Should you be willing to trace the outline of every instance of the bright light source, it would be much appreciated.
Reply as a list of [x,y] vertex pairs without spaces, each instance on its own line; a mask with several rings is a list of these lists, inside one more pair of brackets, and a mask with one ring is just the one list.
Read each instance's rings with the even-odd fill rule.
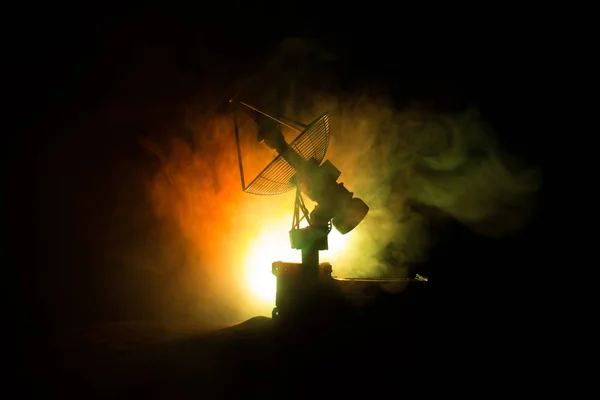
[[[276,278],[271,271],[272,263],[276,261],[291,262],[301,262],[301,252],[291,248],[288,234],[290,226],[289,216],[284,216],[275,224],[269,224],[248,243],[247,252],[244,260],[245,284],[252,297],[260,302],[264,302],[272,304],[275,300],[276,288]],[[332,229],[328,239],[330,249],[321,253],[322,260],[334,263],[344,251],[350,238]]]
[[320,257],[324,262],[326,260],[332,263],[342,254],[346,245],[349,241],[349,236],[346,236],[337,231],[338,230],[333,229],[328,236],[328,244],[329,250],[321,252]]
[[251,290],[260,300],[271,301],[275,300],[276,288],[276,278],[271,273],[270,268],[265,268],[269,264],[257,263],[251,266],[248,277],[248,283]]
[[301,255],[299,251],[290,248],[288,232],[290,223],[287,216],[279,226],[272,227],[268,227],[253,240],[249,243],[248,252],[245,258],[245,268],[246,282],[250,291],[257,299],[267,301],[272,303],[275,301],[276,287],[276,278],[272,273],[272,263],[276,261],[297,262],[301,262]]

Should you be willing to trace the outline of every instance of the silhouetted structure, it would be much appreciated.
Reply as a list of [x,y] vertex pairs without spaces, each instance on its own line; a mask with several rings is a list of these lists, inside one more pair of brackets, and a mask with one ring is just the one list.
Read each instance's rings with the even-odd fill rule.
[[[278,155],[246,186],[244,179],[243,166],[237,122],[235,129],[242,188],[245,192],[261,195],[272,195],[284,193],[295,188],[296,194],[290,238],[291,247],[301,251],[302,263],[273,262],[272,271],[277,278],[276,306],[273,310],[272,317],[282,321],[307,321],[301,316],[308,316],[313,321],[319,321],[319,315],[329,319],[335,309],[335,315],[344,315],[340,311],[348,305],[342,294],[341,285],[351,286],[354,281],[381,283],[390,280],[337,280],[332,277],[332,266],[327,263],[319,263],[319,251],[328,250],[328,235],[333,227],[344,235],[354,229],[367,215],[369,208],[363,200],[355,197],[343,184],[337,182],[341,173],[329,160],[323,161],[329,143],[330,127],[328,112],[323,114],[308,125],[301,124],[285,117],[275,118],[246,103],[233,99],[229,101],[243,110],[258,124],[258,140],[276,151]],[[284,125],[301,133],[291,143],[287,144],[279,125]],[[302,192],[318,204],[310,213],[303,200]],[[300,225],[303,220],[309,225],[301,229]]]

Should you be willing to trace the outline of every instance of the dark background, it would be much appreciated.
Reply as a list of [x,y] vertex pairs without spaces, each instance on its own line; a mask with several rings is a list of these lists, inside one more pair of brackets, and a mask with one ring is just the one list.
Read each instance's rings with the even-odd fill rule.
[[[149,239],[143,233],[151,229],[152,218],[143,187],[138,181],[141,173],[151,174],[154,161],[139,145],[137,138],[140,132],[158,139],[181,118],[181,106],[193,98],[197,106],[213,107],[235,87],[235,82],[262,65],[286,36],[308,37],[334,47],[339,55],[339,90],[348,93],[368,85],[388,88],[398,105],[421,99],[442,109],[458,109],[474,103],[495,129],[504,148],[534,164],[542,165],[539,100],[543,97],[535,72],[536,54],[528,47],[529,38],[517,31],[520,21],[513,21],[511,33],[496,35],[483,16],[477,25],[460,24],[462,34],[421,17],[408,26],[405,19],[383,9],[343,17],[340,10],[311,9],[299,13],[299,5],[243,8],[229,3],[197,10],[107,9],[74,10],[71,6],[41,10],[14,32],[8,61],[12,119],[17,121],[15,134],[5,135],[10,189],[4,193],[10,230],[9,253],[14,254],[12,269],[18,272],[17,329],[21,338],[37,337],[62,326],[92,321],[152,318],[151,311],[143,309],[123,310],[123,288],[137,278],[118,276],[110,268],[112,251],[142,245]],[[509,239],[480,238],[457,224],[444,227],[426,270],[434,281],[427,295],[431,308],[431,330],[452,332],[434,339],[458,354],[462,345],[483,340],[504,344],[495,351],[520,354],[523,348],[533,348],[536,310],[541,306],[530,290],[540,267],[542,202],[539,215],[528,229]],[[147,204],[132,212],[124,204]],[[195,97],[200,90],[205,94],[203,101]]]

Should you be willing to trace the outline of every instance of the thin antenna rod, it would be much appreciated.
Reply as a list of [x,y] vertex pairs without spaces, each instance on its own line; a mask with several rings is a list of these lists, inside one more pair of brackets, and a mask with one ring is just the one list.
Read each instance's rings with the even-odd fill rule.
[[298,122],[284,116],[279,116],[279,118],[290,123],[292,123],[302,128],[303,129],[305,129],[309,126]]
[[267,114],[258,109],[243,102],[239,101],[237,102],[263,115],[285,126],[298,132],[302,132],[303,131],[286,123]]
[[242,159],[240,142],[239,135],[237,120],[237,118],[234,118],[234,128],[236,140],[236,144],[238,156],[238,161],[240,173],[242,189],[244,191],[246,191],[244,176]]

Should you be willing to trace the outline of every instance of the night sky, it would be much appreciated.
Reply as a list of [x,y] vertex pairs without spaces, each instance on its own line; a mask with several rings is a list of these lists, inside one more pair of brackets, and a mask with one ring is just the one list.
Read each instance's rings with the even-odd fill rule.
[[[140,135],[161,143],[174,134],[192,141],[184,123],[185,107],[208,111],[235,93],[275,52],[285,38],[302,37],[329,50],[337,56],[325,72],[338,78],[327,89],[347,96],[364,90],[387,91],[398,108],[418,102],[436,110],[461,110],[475,104],[485,120],[493,126],[502,148],[533,166],[541,166],[539,113],[533,105],[539,95],[524,39],[511,35],[492,40],[472,32],[456,38],[401,26],[401,20],[380,21],[378,32],[327,11],[296,13],[296,6],[280,6],[277,11],[253,7],[243,11],[230,2],[193,12],[178,10],[88,10],[54,9],[39,13],[24,25],[10,62],[13,116],[20,122],[17,132],[8,136],[6,160],[10,160],[9,188],[5,195],[11,230],[9,244],[17,256],[10,268],[19,272],[19,329],[27,336],[38,336],[61,327],[99,321],[154,319],[163,278],[148,278],[142,271],[125,268],[121,254],[144,254],[151,259],[159,237],[146,186],[159,167],[157,160],[140,145]],[[528,286],[539,270],[542,198],[536,200],[537,215],[520,233],[499,240],[483,237],[452,221],[433,225],[438,239],[421,271],[431,279],[427,300],[431,314],[432,331],[444,329],[441,315],[452,315],[454,336],[467,343],[469,337],[517,339],[532,321],[530,312],[538,303],[530,298]],[[379,14],[367,12],[366,20],[375,21]],[[273,77],[273,85],[286,79]]]

